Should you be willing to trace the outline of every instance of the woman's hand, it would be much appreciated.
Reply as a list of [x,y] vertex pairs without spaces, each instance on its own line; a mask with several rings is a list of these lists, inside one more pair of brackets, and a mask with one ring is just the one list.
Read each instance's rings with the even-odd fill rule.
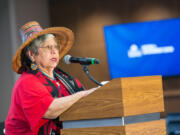
[[90,88],[92,89],[81,91],[84,93],[83,97],[84,97],[90,94],[99,88],[97,87],[93,88]]

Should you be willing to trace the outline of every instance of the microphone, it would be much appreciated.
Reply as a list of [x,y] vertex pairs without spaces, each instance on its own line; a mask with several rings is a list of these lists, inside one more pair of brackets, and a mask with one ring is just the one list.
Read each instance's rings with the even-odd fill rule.
[[73,57],[69,55],[65,55],[67,56],[64,56],[64,62],[67,64],[74,63],[78,63],[82,65],[99,64],[100,62],[100,60],[99,59],[91,58],[77,57]]

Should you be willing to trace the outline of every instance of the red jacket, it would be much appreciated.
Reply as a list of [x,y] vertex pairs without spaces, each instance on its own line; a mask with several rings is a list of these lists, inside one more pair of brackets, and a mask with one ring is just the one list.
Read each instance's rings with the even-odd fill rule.
[[[60,87],[57,85],[56,81],[51,80],[40,72],[37,72],[36,75],[35,75],[31,73],[24,72],[17,81],[12,92],[11,103],[7,118],[5,122],[5,129],[6,135],[38,135],[39,130],[41,126],[49,122],[51,120],[42,118],[43,116],[54,99],[52,95],[54,91],[52,90],[56,89],[56,93],[58,90],[58,97],[67,96],[69,95],[67,89],[60,80],[58,80]],[[76,80],[78,87],[82,87],[80,83]],[[51,85],[49,85],[50,82]]]

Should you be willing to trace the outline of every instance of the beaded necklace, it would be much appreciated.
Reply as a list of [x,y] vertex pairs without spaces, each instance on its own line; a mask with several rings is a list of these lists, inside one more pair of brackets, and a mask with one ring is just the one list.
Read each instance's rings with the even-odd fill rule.
[[53,73],[53,77],[51,77],[44,72],[40,69],[38,70],[45,75],[47,77],[52,80],[55,80],[56,81],[54,73],[54,70]]
[[41,70],[39,69],[40,72],[44,74],[42,75],[44,75],[50,79],[57,82],[55,83],[58,85],[59,89],[60,91],[61,89],[59,82],[56,80],[55,76],[55,72],[53,70],[53,77],[48,76],[48,75]]

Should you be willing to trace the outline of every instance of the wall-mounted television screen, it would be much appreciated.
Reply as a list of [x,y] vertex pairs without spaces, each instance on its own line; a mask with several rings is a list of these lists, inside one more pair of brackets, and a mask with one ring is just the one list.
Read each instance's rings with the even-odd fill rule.
[[124,77],[147,76],[156,75],[169,76],[180,75],[180,18],[175,18],[177,19],[172,19],[153,21],[132,23],[106,26],[104,28],[105,41],[108,61],[111,79],[116,78]]

